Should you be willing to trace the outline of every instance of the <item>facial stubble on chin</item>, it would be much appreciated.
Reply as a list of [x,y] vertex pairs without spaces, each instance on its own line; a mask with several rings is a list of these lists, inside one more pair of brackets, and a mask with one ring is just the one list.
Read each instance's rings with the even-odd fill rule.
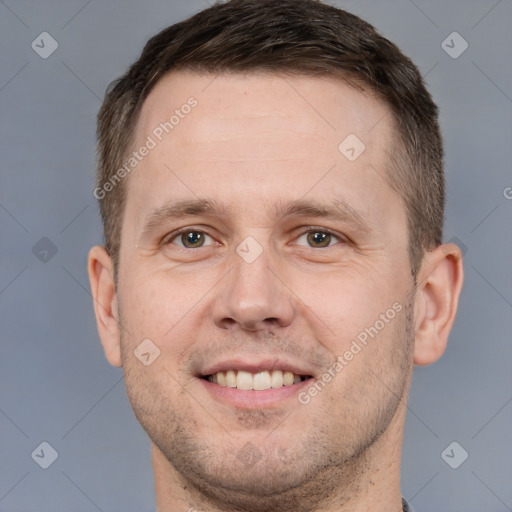
[[[191,502],[196,508],[247,512],[289,510],[297,512],[311,512],[334,501],[339,507],[356,493],[365,492],[361,487],[361,474],[371,472],[374,449],[405,400],[410,379],[413,342],[413,305],[411,300],[395,320],[391,353],[386,353],[386,365],[380,361],[366,366],[358,381],[336,392],[326,389],[321,394],[322,412],[316,413],[308,433],[293,444],[288,443],[296,437],[294,430],[286,431],[286,424],[294,414],[308,414],[308,406],[300,405],[286,417],[273,410],[240,411],[234,415],[238,430],[231,433],[223,427],[224,421],[218,412],[201,409],[181,383],[178,374],[172,375],[163,367],[156,372],[137,361],[133,355],[134,342],[121,330],[122,357],[126,390],[136,417],[156,447],[164,456],[174,477],[170,485],[178,485],[190,491]],[[219,433],[223,445],[214,445],[199,434],[206,423]],[[247,446],[258,454],[256,463],[240,456],[241,450]],[[239,435],[243,426],[250,432],[250,436]],[[345,407],[340,410],[339,399],[345,400]],[[201,416],[190,414],[194,406]],[[124,320],[119,310],[120,320]]]

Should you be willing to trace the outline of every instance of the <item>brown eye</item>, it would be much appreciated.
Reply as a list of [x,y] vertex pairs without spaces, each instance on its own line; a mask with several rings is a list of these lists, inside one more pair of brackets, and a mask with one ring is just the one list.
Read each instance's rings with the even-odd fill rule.
[[190,248],[201,247],[204,243],[204,234],[200,232],[196,231],[189,231],[191,232],[182,233],[181,240],[184,246]]
[[211,245],[212,240],[210,236],[203,232],[197,230],[189,229],[176,234],[173,238],[169,238],[167,244],[173,244],[179,247],[190,248],[199,248],[207,245]]
[[331,244],[332,236],[330,233],[319,231],[312,231],[307,233],[307,241],[310,246],[316,248],[320,248],[327,247]]

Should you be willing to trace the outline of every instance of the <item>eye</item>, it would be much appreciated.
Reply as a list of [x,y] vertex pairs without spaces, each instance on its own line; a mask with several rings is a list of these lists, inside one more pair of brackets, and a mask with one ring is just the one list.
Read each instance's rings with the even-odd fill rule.
[[206,245],[210,245],[214,241],[210,236],[203,232],[198,230],[190,229],[185,229],[180,232],[176,233],[166,240],[164,244],[173,244],[179,247],[190,248],[198,248],[202,247]]
[[310,230],[300,236],[297,240],[300,245],[301,240],[302,241],[307,243],[310,247],[315,248],[325,248],[334,245],[330,242],[338,243],[342,240],[340,238],[327,231],[317,230]]

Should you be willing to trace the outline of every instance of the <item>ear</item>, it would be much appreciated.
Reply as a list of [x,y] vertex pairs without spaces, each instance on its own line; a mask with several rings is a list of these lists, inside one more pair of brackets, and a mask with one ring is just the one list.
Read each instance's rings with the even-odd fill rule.
[[415,365],[428,365],[438,360],[443,354],[446,348],[448,337],[456,315],[458,301],[463,282],[463,266],[461,249],[453,243],[441,245],[426,254],[423,260],[418,277],[415,305],[415,344],[413,360]]
[[121,366],[120,336],[118,318],[118,308],[116,288],[114,278],[111,258],[105,248],[100,246],[95,246],[89,251],[88,260],[88,272],[92,292],[94,308],[99,334],[105,353],[107,360],[114,366]]

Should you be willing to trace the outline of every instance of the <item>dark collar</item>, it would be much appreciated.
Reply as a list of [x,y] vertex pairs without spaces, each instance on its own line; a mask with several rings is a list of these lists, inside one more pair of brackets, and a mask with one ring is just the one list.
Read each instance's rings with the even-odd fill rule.
[[403,512],[414,512],[412,508],[405,499],[405,498],[402,497],[402,500]]

